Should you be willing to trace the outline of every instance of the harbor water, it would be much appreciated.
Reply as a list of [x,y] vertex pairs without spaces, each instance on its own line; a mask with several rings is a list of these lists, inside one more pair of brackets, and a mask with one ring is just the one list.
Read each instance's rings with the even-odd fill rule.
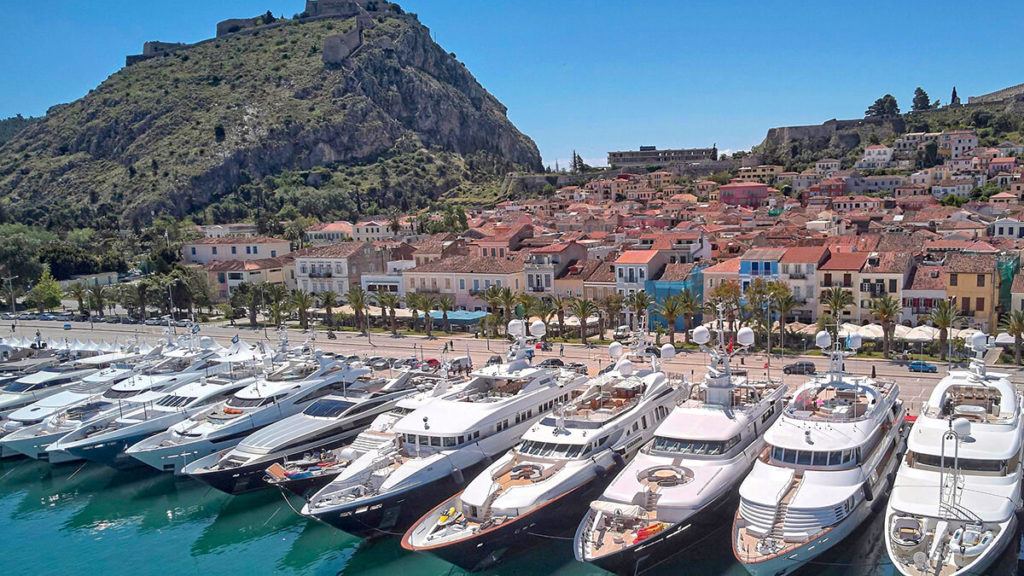
[[[54,466],[38,461],[20,459],[0,461],[0,551],[4,576],[26,575],[129,574],[136,576],[180,574],[229,575],[275,574],[389,576],[461,575],[462,571],[434,557],[403,551],[395,537],[365,543],[332,528],[296,515],[278,492],[272,490],[233,498],[192,480],[146,470],[120,472],[95,464],[70,464]],[[854,575],[895,575],[884,549],[880,515],[875,515],[854,536],[797,574]],[[747,573],[732,560],[728,519],[723,519],[722,527],[698,544],[648,573],[654,575],[685,574],[739,576]],[[551,537],[526,553],[507,560],[484,574],[581,576],[606,574],[600,569],[574,561],[569,540]],[[992,574],[1016,574],[1019,544],[1005,552]]]

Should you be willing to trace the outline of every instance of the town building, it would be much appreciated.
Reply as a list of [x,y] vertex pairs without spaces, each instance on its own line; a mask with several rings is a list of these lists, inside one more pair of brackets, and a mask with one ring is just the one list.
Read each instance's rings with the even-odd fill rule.
[[182,250],[184,264],[208,264],[215,261],[238,260],[256,260],[283,256],[291,251],[290,244],[287,240],[264,237],[240,237],[227,236],[223,237],[210,237],[184,242]]

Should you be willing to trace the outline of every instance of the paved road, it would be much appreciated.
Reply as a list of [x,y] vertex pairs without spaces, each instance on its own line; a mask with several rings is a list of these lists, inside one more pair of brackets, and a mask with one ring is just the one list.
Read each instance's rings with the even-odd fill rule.
[[[467,350],[477,366],[482,365],[491,355],[505,352],[510,344],[505,340],[474,339],[472,335],[456,334],[442,338],[443,333],[435,332],[435,338],[429,340],[422,336],[393,337],[389,334],[373,334],[369,337],[350,332],[337,332],[337,340],[328,340],[323,332],[318,332],[318,348],[339,353],[377,356],[439,358],[446,342],[454,343],[455,354],[465,354]],[[165,337],[166,328],[134,325],[74,323],[71,331],[62,330],[62,322],[18,322],[15,334],[23,338],[32,338],[38,329],[44,338],[121,341],[136,337],[153,342]],[[913,414],[927,398],[935,384],[947,371],[942,366],[937,374],[910,373],[905,365],[884,360],[852,358],[845,365],[853,373],[869,375],[874,365],[878,378],[897,380],[901,389],[901,396]],[[782,376],[781,366],[794,361],[799,357],[772,358],[770,370],[765,370],[765,355],[758,353],[740,356],[742,364],[736,367],[748,370],[751,377],[770,375],[774,378],[781,376],[791,389],[806,381],[806,376],[796,375]],[[212,337],[227,346],[236,334],[242,339],[251,343],[262,340],[276,346],[277,337],[273,330],[253,330],[247,327],[234,327],[224,324],[202,326],[202,335]],[[562,360],[585,362],[594,374],[610,360],[605,346],[584,347],[578,344],[566,344]],[[702,377],[707,361],[706,354],[698,352],[683,352],[665,363],[665,370],[693,379]],[[801,356],[800,359],[814,362],[819,372],[827,370],[827,359],[819,356]],[[551,352],[537,351],[535,362],[551,357],[559,357],[559,344],[554,344]],[[1020,370],[1000,367],[1000,371],[1011,371],[1011,379],[1020,388],[1024,378]],[[298,330],[289,330],[289,339],[293,344],[305,340],[306,336]],[[185,330],[178,327],[177,331],[180,335]]]

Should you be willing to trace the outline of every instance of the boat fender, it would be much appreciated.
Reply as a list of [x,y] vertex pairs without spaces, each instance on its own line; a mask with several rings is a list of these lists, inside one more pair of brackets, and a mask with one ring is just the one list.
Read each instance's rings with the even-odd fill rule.
[[873,494],[870,486],[868,482],[864,482],[863,487],[864,497],[866,501],[871,502],[873,499]]
[[625,465],[625,459],[621,454],[617,452],[613,452],[612,459],[616,466],[621,467]]
[[604,466],[598,465],[594,469],[595,475],[599,478],[603,479],[607,477],[608,471]]
[[452,479],[457,483],[460,484],[464,483],[465,479],[461,469],[457,468],[454,468],[451,474]]

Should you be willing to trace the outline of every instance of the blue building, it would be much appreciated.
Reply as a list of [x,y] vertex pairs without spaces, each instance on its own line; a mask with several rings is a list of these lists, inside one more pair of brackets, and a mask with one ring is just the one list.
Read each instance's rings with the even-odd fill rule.
[[752,281],[756,278],[763,278],[767,283],[779,279],[779,263],[787,250],[783,248],[753,248],[741,256],[738,277],[741,290],[745,292]]
[[[703,270],[708,264],[694,263],[668,263],[659,278],[655,280],[647,280],[645,284],[645,290],[657,304],[663,303],[667,297],[681,294],[685,291],[690,291],[696,295],[698,304],[703,302]],[[649,317],[651,329],[658,326],[667,327],[666,319],[652,311]],[[685,325],[685,319],[681,317],[675,321],[675,332],[681,332],[694,327]],[[695,326],[701,322],[701,315],[699,311],[694,317]]]

